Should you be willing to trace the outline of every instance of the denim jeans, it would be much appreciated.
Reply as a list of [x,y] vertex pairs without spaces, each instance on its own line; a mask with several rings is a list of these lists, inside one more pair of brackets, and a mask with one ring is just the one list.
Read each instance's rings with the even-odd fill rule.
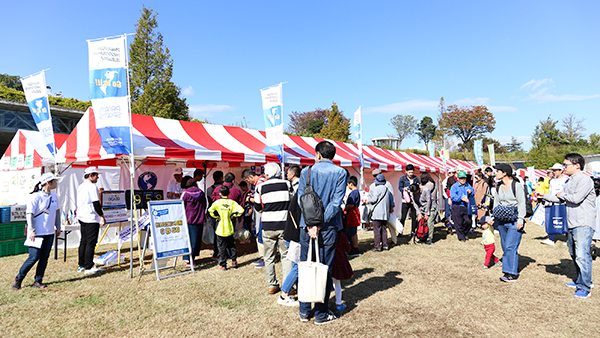
[[[292,288],[297,282],[298,278],[298,266],[296,262],[291,261],[292,265],[291,269],[285,278],[280,290],[288,295]],[[285,240],[285,244],[287,248],[289,248],[290,242]]]
[[567,235],[567,245],[571,256],[575,265],[577,276],[575,282],[577,289],[581,289],[589,292],[592,281],[592,259],[590,251],[591,242],[594,231],[591,227],[585,226],[569,229]]
[[[188,229],[190,240],[191,247],[192,251],[192,261],[199,255],[202,241],[203,228],[203,224],[188,224]],[[188,255],[183,256],[183,260],[190,261],[190,256]]]
[[54,235],[36,236],[44,238],[43,240],[41,248],[29,247],[29,256],[20,269],[18,274],[16,277],[22,281],[36,262],[38,263],[36,269],[35,282],[41,283],[47,266],[49,256],[54,240]]
[[512,223],[506,223],[499,221],[497,221],[498,230],[500,234],[503,253],[502,263],[503,273],[506,273],[514,275],[518,275],[518,250],[522,236],[522,232],[517,230],[517,225],[516,221]]
[[[322,319],[326,317],[328,313],[328,309],[329,297],[333,287],[331,272],[332,274],[333,263],[337,240],[337,231],[335,226],[330,226],[320,230],[318,235],[319,249],[318,255],[319,253],[320,262],[329,266],[326,287],[325,298],[323,303],[314,303],[314,314],[315,318]],[[307,229],[303,226],[300,233],[301,255],[301,261],[306,261],[309,247],[309,237]],[[311,303],[300,302],[299,312],[303,314],[308,314],[311,309]],[[315,256],[315,253],[313,253],[313,260]],[[315,246],[313,244],[313,251]]]

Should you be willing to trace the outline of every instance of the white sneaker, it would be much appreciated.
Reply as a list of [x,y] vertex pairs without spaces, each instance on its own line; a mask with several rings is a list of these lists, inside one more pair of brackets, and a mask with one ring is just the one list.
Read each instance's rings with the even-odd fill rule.
[[281,296],[278,297],[277,303],[280,305],[292,307],[297,307],[299,306],[299,302],[295,300],[288,295],[284,298]]
[[95,266],[90,269],[86,269],[84,272],[84,274],[93,274],[97,273],[102,272],[105,270],[103,269],[98,268]]
[[542,244],[553,246],[555,245],[555,242],[549,239],[546,239],[540,242]]

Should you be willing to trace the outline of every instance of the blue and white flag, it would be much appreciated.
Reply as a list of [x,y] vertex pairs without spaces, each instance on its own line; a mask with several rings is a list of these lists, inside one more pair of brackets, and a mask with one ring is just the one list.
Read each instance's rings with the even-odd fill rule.
[[127,81],[127,71],[126,35],[115,38],[105,39],[92,41],[88,40],[89,58],[90,93],[95,119],[96,127],[101,138],[102,145],[109,154],[131,154],[130,112],[130,100]]
[[475,140],[474,143],[474,152],[477,163],[480,168],[483,168],[483,155],[482,144],[482,140]]
[[359,159],[361,167],[363,167],[363,160],[362,139],[362,132],[361,111],[361,107],[360,105],[356,112],[355,110],[353,122],[353,133],[357,143],[359,151]]
[[41,133],[48,148],[53,157],[57,153],[56,149],[51,116],[48,98],[45,76],[45,71],[40,72],[25,78],[21,79],[22,84],[26,99],[34,120],[40,133]]
[[266,146],[263,151],[277,155],[280,161],[283,162],[283,144],[284,140],[283,127],[282,92],[282,84],[280,84],[261,90],[262,103],[265,123],[266,141]]
[[435,157],[435,146],[436,145],[430,144],[429,152],[429,156],[431,157]]

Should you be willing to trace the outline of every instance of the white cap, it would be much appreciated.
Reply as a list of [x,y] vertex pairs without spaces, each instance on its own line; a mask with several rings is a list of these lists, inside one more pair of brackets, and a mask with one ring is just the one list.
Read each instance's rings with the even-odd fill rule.
[[551,167],[550,166],[549,170],[562,170],[564,169],[562,164],[556,163]]
[[176,174],[183,174],[183,170],[182,167],[178,166],[176,166],[173,171],[174,176]]
[[43,185],[50,181],[55,180],[59,180],[60,178],[56,176],[52,173],[46,173],[41,176],[39,181],[41,185]]
[[93,174],[93,173],[97,173],[99,174],[98,168],[96,167],[89,167],[84,170],[84,175]]

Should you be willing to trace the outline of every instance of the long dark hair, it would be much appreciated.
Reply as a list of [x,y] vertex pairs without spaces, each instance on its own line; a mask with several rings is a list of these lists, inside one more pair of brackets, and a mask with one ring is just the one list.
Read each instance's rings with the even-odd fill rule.
[[29,194],[31,194],[35,193],[41,190],[42,186],[41,182],[37,182],[34,187],[33,191]]
[[435,182],[434,180],[428,172],[423,172],[421,175],[420,180],[421,178],[421,184],[424,185],[429,182],[432,182],[435,188]]

